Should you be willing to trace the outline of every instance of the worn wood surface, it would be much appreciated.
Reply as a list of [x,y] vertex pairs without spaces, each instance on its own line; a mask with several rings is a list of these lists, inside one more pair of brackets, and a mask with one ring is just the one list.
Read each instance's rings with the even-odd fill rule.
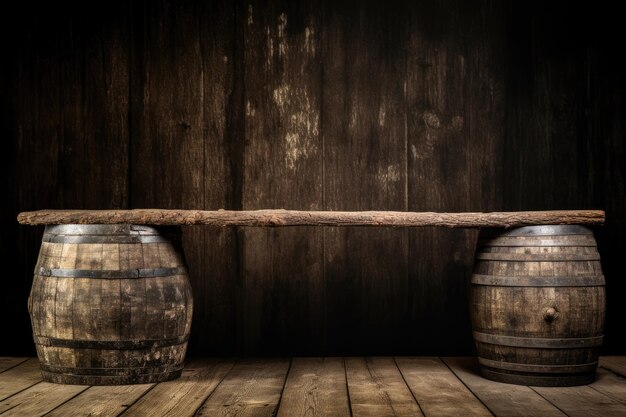
[[595,389],[590,386],[581,386],[565,388],[559,387],[532,387],[532,389],[545,398],[569,416],[574,417],[614,417],[626,415],[626,405]]
[[621,376],[626,378],[626,359],[622,356],[603,356],[600,361],[600,366],[610,370],[615,373]]
[[7,416],[31,416],[35,417],[42,416],[55,408],[88,389],[88,386],[80,385],[64,385],[45,382],[41,382],[0,402],[0,413]]
[[[181,379],[155,384],[94,387],[45,383],[39,377],[27,387],[22,386],[0,400],[0,414],[14,416],[180,416],[298,416],[321,417],[424,415],[428,417],[467,415],[472,416],[626,416],[626,380],[610,371],[601,368],[597,380],[588,386],[550,388],[498,383],[480,376],[475,357],[399,357],[318,357],[222,359],[215,358],[195,359],[187,363]],[[27,365],[32,359],[11,369],[0,372],[0,388],[10,378],[20,381],[14,370],[20,368],[27,374],[31,373]]]
[[126,416],[143,416],[147,417],[156,415],[176,417],[193,416],[203,403],[214,391],[234,365],[234,360],[196,359],[187,364],[180,378],[175,380],[159,384],[143,396],[122,414]]
[[602,225],[604,221],[604,212],[600,210],[564,210],[478,213],[461,212],[455,213],[384,211],[312,211],[273,209],[232,211],[228,210],[209,211],[172,209],[136,209],[132,210],[43,210],[19,213],[18,223],[32,225],[61,224],[134,224],[157,225],[187,225],[200,224],[214,226],[352,226],[407,227],[433,226],[453,227],[501,227],[506,228],[530,225],[574,224],[591,225]]
[[449,369],[439,358],[397,357],[396,363],[405,381],[423,412],[427,416],[447,415],[482,416],[492,416],[488,410]]
[[489,380],[480,375],[477,358],[448,358],[443,359],[452,371],[489,410],[495,415],[518,416],[522,417],[545,416],[562,417],[566,415],[547,400],[527,386],[500,383]]
[[282,392],[289,368],[290,361],[285,359],[255,360],[241,360],[235,365],[209,398],[200,408],[195,415],[199,417],[214,417],[240,415],[255,417],[270,417],[276,415]]
[[[25,3],[5,18],[0,39],[4,51],[0,82],[1,130],[5,139],[0,161],[2,196],[0,258],[18,271],[0,294],[1,316],[10,317],[14,342],[0,346],[0,353],[35,355],[25,303],[31,284],[43,227],[22,227],[14,220],[19,213],[41,209],[220,209],[379,210],[480,213],[535,210],[601,209],[606,212],[606,227],[596,229],[607,285],[607,326],[604,353],[622,353],[626,347],[619,324],[626,310],[620,298],[626,288],[621,276],[626,231],[624,107],[624,72],[618,56],[609,46],[625,35],[616,4],[575,4],[481,0],[470,3],[458,0],[396,2],[308,0],[274,2],[235,0],[173,2],[101,3],[88,9],[71,4]],[[190,350],[202,355],[282,351],[303,354],[375,353],[470,354],[473,350],[467,296],[476,230],[357,228],[242,229],[228,228],[184,228],[184,244],[190,263],[190,281],[199,296],[194,315],[204,331],[192,331]]]
[[82,392],[77,396],[57,407],[47,414],[48,417],[79,417],[87,415],[91,417],[116,417],[148,392],[156,384],[141,384],[137,385],[103,386],[93,386]]
[[14,367],[10,368],[0,373],[0,400],[3,400],[23,390],[36,384],[42,380],[38,359],[30,359]]
[[422,410],[408,387],[393,358],[380,357],[372,358],[346,358],[345,363],[349,397],[353,416],[379,416],[383,415],[390,416],[423,416]]
[[[279,207],[302,210],[321,210],[323,202],[322,181],[323,154],[320,107],[321,82],[320,49],[321,18],[319,0],[306,3],[259,0],[238,3],[238,11],[245,19],[243,33],[245,44],[243,72],[245,91],[245,148],[242,199],[243,210]],[[242,230],[243,303],[245,307],[244,336],[248,346],[255,346],[256,354],[274,356],[297,351],[308,355],[324,350],[324,272],[322,230],[312,227],[298,230],[289,229],[271,230],[246,228]],[[279,299],[272,294],[283,294]]]
[[615,373],[602,368],[599,368],[597,372],[597,378],[590,386],[595,390],[600,392],[603,394],[608,396],[614,400],[619,402],[623,405],[626,405],[626,387],[623,383],[623,377]]
[[281,398],[280,406],[277,417],[299,417],[312,416],[319,417],[346,416],[350,414],[350,402],[348,395],[344,359],[340,357],[322,358],[310,358],[304,357],[293,359]]

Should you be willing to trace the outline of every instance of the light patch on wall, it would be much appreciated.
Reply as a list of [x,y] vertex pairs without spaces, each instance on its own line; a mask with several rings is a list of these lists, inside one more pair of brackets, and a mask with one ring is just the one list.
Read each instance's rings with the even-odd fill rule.
[[286,55],[288,47],[286,39],[285,31],[287,24],[287,15],[282,12],[278,19],[278,36],[279,56],[283,56]]
[[285,140],[285,164],[290,170],[295,170],[300,160],[308,158],[316,153],[318,149],[315,142],[319,136],[319,111],[311,105],[310,99],[306,90],[298,88],[294,90],[290,89],[287,85],[283,84],[274,90],[274,100],[278,107],[281,120],[286,121],[284,138]]
[[250,117],[254,117],[255,113],[255,109],[252,106],[249,100],[246,103],[246,116]]
[[247,23],[248,25],[252,25],[254,23],[253,18],[253,7],[250,3],[250,5],[248,5],[248,12]]
[[379,182],[384,185],[388,184],[391,182],[395,182],[399,181],[401,177],[399,165],[395,164],[390,164],[386,168],[382,167],[379,168],[376,176]]
[[269,52],[267,55],[267,60],[266,64],[267,68],[270,68],[272,64],[275,51],[274,48],[274,40],[272,36],[271,35],[271,31],[269,25],[266,29],[267,48]]
[[289,104],[289,86],[285,84],[280,84],[277,88],[273,90],[273,99],[276,104],[281,108]]
[[385,119],[386,113],[385,108],[383,104],[382,103],[379,107],[379,112],[378,117],[379,125],[380,127],[384,127],[385,123]]
[[305,33],[304,50],[312,56],[316,55],[315,54],[315,41],[314,37],[315,33],[313,28],[306,27],[304,33]]

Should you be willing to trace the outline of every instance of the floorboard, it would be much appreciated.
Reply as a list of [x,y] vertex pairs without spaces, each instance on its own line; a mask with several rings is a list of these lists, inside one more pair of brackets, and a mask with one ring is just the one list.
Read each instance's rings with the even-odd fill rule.
[[233,368],[234,360],[227,360],[209,359],[207,360],[194,360],[188,363],[180,378],[176,380],[161,383],[150,390],[135,403],[124,411],[121,415],[126,417],[152,417],[157,416],[180,417],[192,417],[205,400],[215,389],[225,376]]
[[156,384],[141,384],[139,385],[105,386],[93,386],[82,392],[77,396],[51,411],[46,417],[80,417],[88,415],[90,417],[116,417],[122,413]]
[[594,389],[608,396],[626,406],[626,379],[613,373],[613,372],[600,368],[597,372],[597,378],[595,382],[589,385]]
[[289,368],[290,360],[267,359],[269,360],[245,360],[236,364],[200,409],[197,414],[198,417],[204,416],[208,417],[233,416],[266,417],[274,416],[277,410]]
[[242,416],[255,417],[311,417],[478,416],[605,417],[626,416],[626,381],[625,375],[626,356],[601,357],[596,379],[592,384],[575,387],[532,387],[494,382],[480,375],[476,358],[400,357],[318,357],[223,359],[213,358],[189,360],[180,379],[156,384],[109,386],[88,386],[53,384],[42,381],[37,358],[0,358],[0,416],[93,417],[133,417],[137,416],[208,417]]
[[45,382],[40,382],[0,402],[0,413],[4,416],[26,416],[33,417],[42,416],[62,404],[89,388],[88,386],[74,385],[64,385]]
[[589,386],[580,386],[576,387],[532,387],[532,389],[557,407],[570,417],[626,417],[626,406]]
[[626,378],[626,356],[606,356],[600,358],[599,366],[608,369],[621,376]]
[[404,380],[393,358],[347,358],[345,362],[348,385],[348,390],[353,417],[408,416],[419,416],[423,415],[416,401]]
[[397,364],[406,382],[421,408],[425,416],[492,416],[491,412],[483,405],[439,358],[396,358]]
[[39,364],[37,359],[30,359],[27,361],[23,362],[16,366],[0,373],[0,401],[5,399],[15,394],[36,384],[42,380]]
[[284,389],[277,417],[320,417],[349,416],[350,412],[345,369],[343,358],[294,358],[291,367]]
[[494,415],[499,416],[522,417],[561,417],[565,414],[543,397],[527,386],[498,383],[484,378],[479,375],[477,358],[444,358],[444,361],[461,381],[471,390]]

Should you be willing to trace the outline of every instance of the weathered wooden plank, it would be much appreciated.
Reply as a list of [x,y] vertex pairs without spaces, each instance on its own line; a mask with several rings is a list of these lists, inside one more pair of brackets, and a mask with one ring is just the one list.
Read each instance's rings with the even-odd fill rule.
[[0,401],[37,383],[42,380],[38,359],[29,359],[28,361],[24,362],[17,366],[0,373]]
[[626,356],[600,356],[599,366],[610,370],[616,373],[621,376],[626,378]]
[[575,387],[532,387],[532,389],[557,407],[570,417],[609,417],[626,416],[626,406],[590,386],[577,386]]
[[[244,74],[245,96],[245,149],[242,209],[261,209],[271,207],[320,210],[323,206],[323,149],[320,123],[321,89],[320,45],[321,21],[319,0],[307,2],[254,0],[245,2],[245,39]],[[309,354],[323,349],[324,315],[324,291],[322,230],[318,228],[271,230],[243,229],[243,257],[245,321],[245,349],[258,355]]]
[[[243,67],[242,59],[244,51],[233,37],[243,36],[243,25],[235,30],[235,19],[246,19],[234,13],[236,1],[228,0],[207,2],[199,2],[198,14],[203,86],[202,95],[203,140],[204,146],[202,179],[203,201],[195,208],[217,209],[222,208],[241,209],[241,196],[244,134],[243,115],[243,80],[240,75]],[[242,288],[239,277],[240,272],[237,228],[196,228],[184,232],[189,234],[189,240],[202,239],[190,248],[196,251],[186,251],[192,276],[197,278],[192,281],[194,293],[198,295],[194,307],[194,323],[202,323],[200,330],[192,332],[189,352],[199,352],[203,355],[213,356],[242,354]]]
[[[198,2],[172,3],[164,0],[150,3],[135,3],[131,52],[132,67],[130,72],[131,112],[134,116],[131,122],[132,137],[130,151],[131,207],[186,208],[204,208],[205,180],[205,118],[204,95],[205,80],[201,28],[203,10]],[[182,238],[187,258],[200,261],[189,264],[189,278],[192,288],[210,269],[203,270],[202,259],[204,255],[204,231],[200,229],[184,229]],[[200,311],[204,311],[205,298],[198,297]]]
[[486,379],[479,374],[477,358],[458,358],[442,358],[454,373],[495,416],[523,416],[527,417],[542,416],[566,416],[563,412],[527,386],[499,383]]
[[423,412],[427,416],[459,415],[468,416],[492,416],[491,412],[484,406],[450,370],[439,358],[396,357],[396,362],[401,373]]
[[43,415],[69,400],[87,389],[89,386],[77,385],[67,385],[44,382],[40,382],[33,386],[10,397],[0,401],[0,413],[6,416],[30,416],[34,417]]
[[205,416],[215,417],[224,416],[243,416],[266,417],[275,416],[290,364],[290,360],[278,359],[269,360],[244,360],[237,363],[198,411],[196,416],[200,417]]
[[78,199],[65,200],[66,207],[79,205],[84,208],[120,209],[129,207],[129,162],[130,120],[129,115],[130,45],[130,5],[122,3],[112,5],[95,5],[90,19],[77,14],[76,23],[81,29],[72,35],[79,40],[79,77],[75,80],[80,87],[71,91],[81,99],[71,106],[72,120],[81,130],[74,131],[70,142],[64,146],[76,148],[72,160],[63,162],[75,167],[75,175],[66,178],[67,184],[76,184],[79,189]]
[[[14,183],[15,188],[12,212],[33,209],[42,204],[46,204],[51,208],[65,207],[58,186],[62,161],[60,149],[62,141],[59,129],[62,118],[61,110],[64,99],[59,81],[63,72],[59,57],[62,47],[61,23],[46,19],[23,18],[23,24],[14,28],[15,38],[19,51],[15,84],[16,90],[14,152],[9,158],[14,159],[15,170],[9,183]],[[12,236],[9,228],[4,239],[14,243],[2,258],[21,272],[6,283],[6,287],[0,299],[0,310],[5,317],[11,317],[14,345],[21,345],[19,349],[8,346],[2,348],[2,354],[35,354],[27,311],[22,304],[28,293],[41,240],[41,230],[28,231],[21,228]]]
[[608,396],[626,406],[626,380],[622,377],[602,368],[599,368],[596,373],[596,380],[590,386],[594,389]]
[[90,387],[73,398],[56,408],[46,415],[48,417],[79,417],[83,416],[104,417],[116,417],[124,411],[132,404],[154,386],[154,384],[141,384],[137,385],[103,386],[94,386]]
[[156,415],[177,417],[188,416],[193,416],[201,405],[214,390],[233,366],[234,361],[213,359],[209,360],[194,360],[188,363],[179,379],[158,384],[134,404],[123,412],[123,416],[144,416],[148,417]]
[[[408,12],[407,71],[406,80],[408,211],[469,211],[470,199],[480,198],[483,191],[470,188],[474,179],[471,173],[473,151],[469,136],[476,114],[491,116],[490,109],[474,107],[472,97],[484,92],[468,91],[474,68],[470,67],[471,56],[466,47],[469,39],[468,22],[474,14],[473,8],[461,8],[459,0],[413,3]],[[467,286],[458,284],[469,279],[475,235],[473,231],[451,231],[432,229],[409,230],[409,272],[408,289],[410,300],[407,327],[418,327],[420,331],[407,334],[410,345],[417,347],[413,354],[458,354],[469,350],[471,340],[467,316]],[[472,204],[476,210],[486,210],[481,204]],[[476,141],[488,141],[489,137],[480,136]],[[486,135],[491,133],[478,124]]]
[[133,210],[42,210],[20,213],[17,220],[22,224],[36,225],[47,224],[124,224],[186,225],[201,224],[213,226],[354,226],[412,227],[429,226],[458,227],[510,227],[527,225],[558,224],[577,224],[598,225],[604,223],[604,212],[600,210],[561,210],[476,213],[464,212],[449,213],[437,212],[387,211],[309,211],[274,209],[248,210],[221,210],[213,211],[166,209],[135,209]]
[[17,366],[18,365],[28,360],[28,358],[24,357],[0,357],[0,373]]
[[354,358],[346,358],[345,363],[350,403],[353,416],[419,416],[424,415],[403,378],[393,358]]
[[282,395],[277,417],[289,417],[350,416],[350,410],[344,362],[342,358],[332,357],[330,358],[294,358],[292,362]]

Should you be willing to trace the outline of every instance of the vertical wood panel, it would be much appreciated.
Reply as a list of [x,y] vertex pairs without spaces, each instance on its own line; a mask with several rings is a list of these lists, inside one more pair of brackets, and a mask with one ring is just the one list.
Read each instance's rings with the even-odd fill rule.
[[[130,79],[132,131],[131,150],[131,203],[133,207],[183,208],[203,208],[205,202],[206,178],[205,174],[204,75],[205,70],[202,52],[200,10],[197,4],[161,1],[135,4],[133,24],[132,65]],[[204,251],[204,229],[187,227],[183,229],[183,249],[188,261],[190,282],[193,288],[206,289],[205,275],[207,268],[203,267]],[[202,334],[202,319],[206,319],[205,298],[195,295],[194,301],[198,300],[197,331],[192,333],[191,346],[197,345],[195,339]]]
[[[324,140],[324,189],[326,210],[406,210],[407,192],[405,112],[405,28],[402,9],[384,7],[381,3],[336,3],[324,2],[322,45],[323,49],[322,61],[324,85],[322,124]],[[339,352],[346,353],[389,352],[398,348],[406,313],[407,273],[407,230],[352,228],[327,228],[325,232],[325,242],[327,347],[329,353]]]
[[[464,43],[467,28],[461,4],[453,0],[445,3],[425,3],[411,10],[407,56],[408,209],[412,211],[467,211],[471,197],[468,132],[474,110],[468,102],[465,94],[468,81],[469,61]],[[414,329],[409,338],[414,353],[437,354],[467,350],[470,344],[469,321],[467,317],[467,283],[472,262],[473,234],[465,230],[446,230],[439,228],[421,228],[409,231],[409,249],[410,327]]]
[[[242,101],[241,56],[235,37],[241,35],[235,31],[236,18],[234,1],[222,0],[202,4],[198,11],[200,31],[200,48],[203,72],[203,171],[203,199],[199,206],[206,209],[241,209],[241,197],[240,183],[243,148],[243,128],[240,114]],[[195,258],[187,256],[189,264],[193,264],[199,278],[193,281],[194,299],[193,338],[190,350],[207,354],[231,354],[241,351],[241,284],[239,270],[238,244],[237,231],[232,228],[191,228],[202,241],[196,243],[200,252],[195,252]]]
[[[129,139],[130,141],[128,114],[129,110],[129,73],[130,67],[129,44],[129,7],[122,3],[110,5],[103,11],[96,8],[92,13],[103,12],[103,16],[93,22],[89,22],[90,26],[83,24],[88,34],[84,35],[83,102],[77,113],[83,117],[83,130],[78,139],[85,142],[83,155],[78,157],[80,161],[78,176],[83,178],[82,199],[82,207],[102,209],[111,208],[128,208],[128,198],[129,192],[128,177]],[[73,206],[71,202],[64,202],[65,207]],[[74,161],[63,161],[70,164]]]
[[[320,28],[319,4],[315,1],[305,3],[246,1],[245,6],[245,125],[246,139],[243,196],[243,209],[279,208],[296,209],[322,209],[322,163],[323,149],[320,126]],[[321,350],[323,339],[323,279],[322,232],[319,227],[273,229],[261,228],[247,228],[243,230],[243,259],[245,318],[245,347],[247,352],[275,355],[284,352],[312,353]]]
[[[14,147],[15,169],[14,176],[11,180],[15,182],[15,211],[9,222],[14,223],[17,212],[47,205],[59,208],[61,197],[58,192],[58,155],[60,144],[60,119],[61,95],[59,54],[60,46],[60,33],[38,15],[39,19],[23,19],[24,28],[16,32],[17,41],[20,46],[16,79],[16,134]],[[26,306],[27,291],[32,282],[33,272],[40,246],[43,227],[31,228],[19,227],[14,237],[16,252],[8,252],[5,263],[17,265],[15,269],[22,272],[9,282],[7,291],[3,293],[9,296],[2,305],[11,308],[2,312],[8,317],[15,317],[14,334],[21,339],[29,342],[25,343],[33,354],[34,350]],[[10,239],[12,235],[8,234],[4,238]]]

